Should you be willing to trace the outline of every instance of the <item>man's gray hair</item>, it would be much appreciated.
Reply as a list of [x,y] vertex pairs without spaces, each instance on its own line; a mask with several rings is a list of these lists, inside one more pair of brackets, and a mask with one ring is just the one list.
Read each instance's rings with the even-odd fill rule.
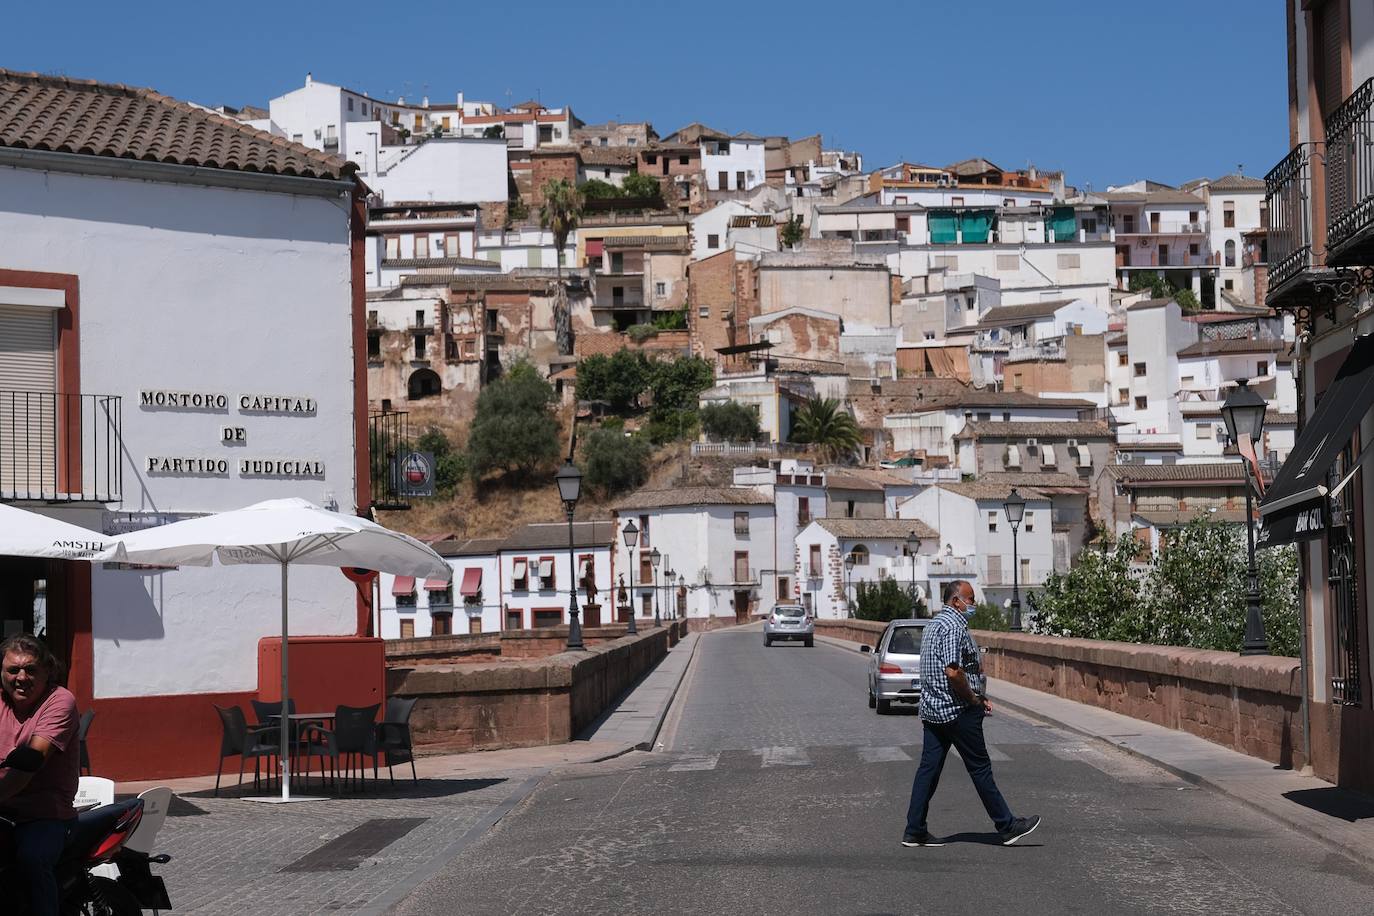
[[45,642],[30,633],[16,633],[4,639],[0,644],[0,664],[5,656],[11,652],[33,656],[47,673],[50,684],[62,685],[65,681],[65,666],[54,654]]
[[967,580],[957,579],[946,583],[942,589],[941,594],[942,603],[947,605],[954,598],[960,596],[961,587],[970,584]]

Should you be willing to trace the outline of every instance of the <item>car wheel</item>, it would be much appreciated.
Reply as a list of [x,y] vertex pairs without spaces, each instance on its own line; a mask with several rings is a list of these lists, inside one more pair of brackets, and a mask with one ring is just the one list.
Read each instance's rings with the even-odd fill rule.
[[809,648],[814,646],[814,638],[806,638],[804,641],[804,645]]
[[890,713],[891,709],[891,700],[879,699],[876,702],[876,710],[878,715],[886,715]]
[[875,695],[870,691],[868,694],[868,707],[872,709],[876,707],[877,701]]
[[765,647],[771,647],[772,642],[770,637],[765,636],[764,643]]

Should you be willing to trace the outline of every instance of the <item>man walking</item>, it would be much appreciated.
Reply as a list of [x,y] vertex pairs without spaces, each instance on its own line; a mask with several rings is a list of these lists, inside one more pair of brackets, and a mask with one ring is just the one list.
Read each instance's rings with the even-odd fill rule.
[[976,609],[972,586],[965,580],[954,580],[943,587],[941,612],[925,627],[920,651],[921,711],[924,747],[913,785],[902,846],[943,846],[943,842],[929,833],[927,826],[928,809],[951,745],[957,749],[1003,845],[1010,845],[1034,831],[1040,823],[1039,816],[1014,817],[995,783],[983,733],[983,718],[993,709],[984,694],[979,651],[966,625]]

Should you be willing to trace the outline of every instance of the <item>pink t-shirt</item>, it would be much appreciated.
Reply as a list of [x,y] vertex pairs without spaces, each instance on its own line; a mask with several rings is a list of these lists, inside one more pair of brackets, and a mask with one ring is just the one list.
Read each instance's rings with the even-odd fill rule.
[[17,822],[45,819],[69,819],[77,816],[72,803],[79,786],[80,754],[78,737],[79,719],[75,697],[67,689],[57,686],[52,688],[35,710],[22,719],[17,716],[7,696],[0,700],[0,761],[16,748],[27,744],[34,736],[46,738],[55,749],[20,794],[0,802],[0,815]]

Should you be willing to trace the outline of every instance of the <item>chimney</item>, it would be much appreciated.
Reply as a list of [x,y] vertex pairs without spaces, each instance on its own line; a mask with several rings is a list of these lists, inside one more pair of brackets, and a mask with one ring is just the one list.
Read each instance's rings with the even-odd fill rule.
[[422,97],[421,107],[425,108],[429,108],[429,100],[427,96]]

